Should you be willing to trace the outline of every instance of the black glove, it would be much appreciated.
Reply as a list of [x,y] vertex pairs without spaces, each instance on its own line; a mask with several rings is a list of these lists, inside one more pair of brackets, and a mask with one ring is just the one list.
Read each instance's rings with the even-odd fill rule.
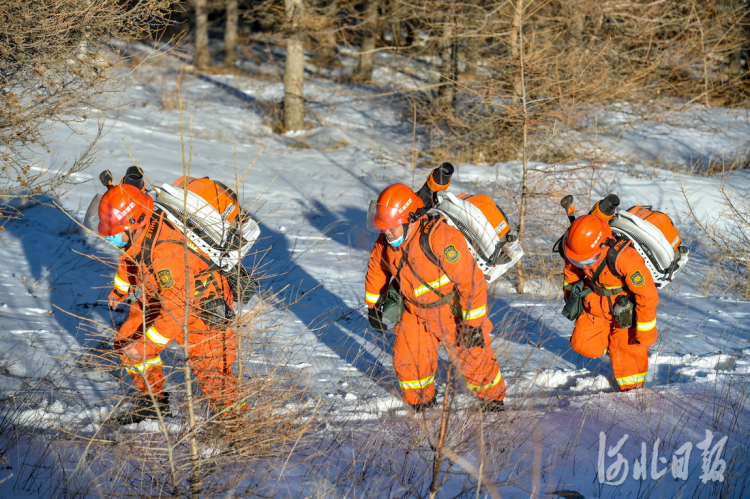
[[477,326],[470,326],[466,324],[459,324],[457,328],[457,346],[469,348],[477,347],[485,348],[485,341],[482,328]]
[[377,331],[381,333],[385,333],[388,329],[387,325],[383,322],[382,318],[382,314],[377,308],[373,307],[368,309],[368,319],[372,328]]

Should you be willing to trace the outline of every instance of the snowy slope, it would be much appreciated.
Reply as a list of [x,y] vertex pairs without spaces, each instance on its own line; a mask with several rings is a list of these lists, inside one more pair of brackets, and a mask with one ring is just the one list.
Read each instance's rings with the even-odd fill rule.
[[[7,225],[0,246],[0,388],[7,404],[27,403],[14,412],[14,425],[41,427],[95,424],[116,408],[128,391],[124,373],[85,365],[81,353],[107,343],[113,326],[124,319],[124,310],[110,312],[105,306],[117,253],[78,228],[91,198],[103,189],[96,179],[100,169],[109,168],[117,177],[135,160],[153,183],[186,174],[232,181],[249,167],[235,188],[261,225],[261,238],[244,264],[261,271],[261,287],[278,304],[259,319],[268,345],[245,359],[251,373],[276,364],[303,376],[309,400],[322,401],[332,433],[318,433],[320,449],[334,440],[324,464],[301,453],[292,457],[286,473],[261,485],[263,492],[278,496],[308,496],[325,481],[335,495],[384,496],[424,493],[432,458],[426,443],[414,436],[416,427],[402,408],[391,362],[392,337],[381,338],[368,327],[363,300],[363,277],[374,236],[363,227],[368,203],[386,186],[397,181],[420,187],[427,172],[409,167],[414,130],[402,120],[397,103],[379,95],[378,87],[355,87],[315,79],[305,87],[314,120],[312,129],[280,136],[272,134],[258,103],[279,102],[282,83],[237,76],[196,76],[179,72],[179,60],[142,68],[135,72],[128,105],[116,119],[107,121],[109,132],[100,143],[99,168],[77,175],[78,185],[60,198],[21,207],[24,217]],[[528,295],[517,295],[506,278],[491,290],[491,318],[495,326],[493,344],[508,384],[508,414],[483,416],[459,410],[450,430],[472,437],[454,446],[469,463],[480,466],[474,446],[480,432],[488,447],[509,449],[486,467],[502,496],[525,497],[539,492],[566,497],[610,497],[743,496],[747,471],[747,382],[750,372],[749,302],[729,295],[715,296],[710,263],[700,256],[699,232],[686,216],[685,190],[699,217],[711,217],[719,205],[714,179],[657,171],[620,160],[599,169],[591,198],[617,191],[626,206],[645,202],[679,217],[680,228],[695,255],[690,267],[660,296],[658,343],[652,348],[647,388],[634,393],[616,394],[608,358],[585,360],[568,348],[572,325],[560,315],[561,301],[552,280]],[[726,151],[744,151],[744,138],[737,135],[708,137],[685,128],[649,135],[650,146],[638,134],[619,139],[625,149],[650,148],[688,164],[696,153],[712,158],[717,142]],[[29,480],[28,447],[5,444],[14,477],[0,484],[0,497],[33,497],[49,495],[56,480]],[[495,185],[518,185],[518,163],[492,165],[458,165],[454,192],[478,188],[495,195]],[[72,157],[86,146],[90,136],[60,132],[49,157]],[[467,477],[457,472],[444,485],[445,498],[463,493]],[[185,111],[164,108],[178,78]],[[727,181],[741,191],[750,187],[748,171],[730,172]],[[703,469],[700,444],[718,452],[706,458],[712,466],[723,458],[728,468]],[[739,122],[745,118],[726,110],[707,113],[713,119]],[[357,481],[348,474],[357,464],[374,466]],[[692,453],[684,470],[679,463],[689,441]],[[624,467],[617,454],[623,455],[629,470],[619,484]],[[560,231],[548,229],[544,239],[556,239]],[[165,361],[180,356],[175,349],[168,350]],[[723,436],[729,437],[720,453],[716,445]],[[606,454],[627,434],[622,447]],[[437,376],[445,381],[444,364]],[[642,451],[648,465],[641,470]]]

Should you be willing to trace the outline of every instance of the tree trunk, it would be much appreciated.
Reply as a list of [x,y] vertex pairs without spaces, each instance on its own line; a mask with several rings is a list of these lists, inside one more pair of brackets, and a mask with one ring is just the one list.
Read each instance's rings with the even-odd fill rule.
[[232,68],[236,66],[237,46],[238,10],[238,0],[226,0],[226,22],[224,42],[225,48],[225,56],[224,63],[225,67]]
[[378,6],[376,0],[367,0],[365,8],[365,21],[363,25],[363,31],[358,64],[355,73],[355,79],[358,81],[368,81],[372,79],[372,74],[374,67],[374,52],[378,35],[378,30],[377,26],[378,18]]
[[[519,240],[524,240],[526,229],[526,218],[529,194],[528,190],[528,141],[529,113],[527,99],[525,71],[526,71],[523,32],[523,23],[522,21],[525,7],[523,0],[517,0],[516,11],[516,16],[517,22],[514,23],[518,30],[517,34],[519,61],[519,71],[518,86],[521,92],[523,125],[522,164],[522,184],[521,201],[519,209],[519,225],[518,236]],[[517,276],[517,292],[524,295],[526,279],[523,262],[519,261],[516,266]]]
[[438,90],[438,105],[450,112],[454,110],[458,73],[458,51],[457,42],[454,36],[455,24],[455,20],[452,16],[447,22],[443,30],[443,35],[440,42],[442,63],[441,74],[441,85]]
[[207,0],[193,0],[195,11],[195,45],[196,53],[195,64],[198,69],[204,69],[210,66],[211,60],[208,43],[208,23]]
[[303,8],[303,0],[285,0],[285,15],[287,36],[286,59],[284,77],[284,127],[287,131],[292,130],[300,130],[304,128],[304,96],[303,92],[304,76],[304,55],[302,26]]

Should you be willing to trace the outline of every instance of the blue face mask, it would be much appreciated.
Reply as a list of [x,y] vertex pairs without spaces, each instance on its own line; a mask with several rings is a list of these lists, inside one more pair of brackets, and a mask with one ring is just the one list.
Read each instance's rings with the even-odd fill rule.
[[402,234],[403,235],[393,241],[388,240],[386,236],[386,239],[388,242],[392,247],[397,248],[404,242],[405,238],[406,237]]
[[128,243],[123,240],[123,233],[119,233],[114,235],[105,237],[105,240],[119,248],[122,248],[128,244]]

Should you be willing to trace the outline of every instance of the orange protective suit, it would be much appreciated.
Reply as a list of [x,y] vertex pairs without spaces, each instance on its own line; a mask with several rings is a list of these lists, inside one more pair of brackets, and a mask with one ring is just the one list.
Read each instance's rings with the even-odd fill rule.
[[[394,328],[395,338],[393,362],[400,386],[407,403],[414,405],[427,403],[435,396],[434,377],[437,367],[439,343],[444,345],[451,359],[464,378],[468,387],[478,398],[489,401],[503,399],[505,395],[505,383],[490,343],[491,322],[487,318],[487,291],[484,276],[471,255],[462,233],[441,220],[423,226],[429,220],[424,215],[420,220],[411,224],[405,242],[398,248],[390,247],[383,234],[378,238],[370,256],[365,286],[365,300],[370,309],[379,304],[385,293],[391,277],[397,276],[400,291],[405,300],[405,311],[401,320]],[[481,327],[485,347],[457,345],[457,329],[462,325]],[[419,232],[430,229],[430,246],[440,265],[434,265],[420,247]],[[446,296],[442,299],[436,291]]]
[[[607,297],[593,292],[583,298],[584,310],[576,321],[570,344],[575,351],[586,357],[595,358],[602,357],[609,349],[614,374],[620,390],[624,391],[643,386],[648,368],[648,347],[657,340],[656,311],[658,303],[658,293],[651,274],[641,256],[632,246],[628,245],[619,254],[615,263],[615,270],[623,277],[619,278],[610,271],[604,258],[584,271],[573,265],[565,258],[564,279],[565,298],[567,302],[572,285],[587,276],[590,280],[599,265],[603,264],[604,268],[595,284],[605,289],[604,293],[612,293],[618,287],[623,291]],[[623,294],[631,296],[635,304],[634,311],[634,328],[618,328],[611,311],[617,297]]]
[[[232,369],[236,356],[237,339],[231,329],[208,325],[201,317],[201,306],[207,298],[221,297],[230,305],[234,300],[225,276],[215,270],[209,271],[210,261],[189,243],[186,249],[184,235],[156,212],[146,229],[124,254],[114,279],[114,288],[110,295],[122,301],[131,293],[140,294],[115,338],[115,347],[125,368],[134,381],[136,388],[143,392],[161,396],[164,386],[162,363],[159,353],[173,340],[182,346],[187,342],[190,365],[211,407],[217,412],[237,402],[237,379]],[[122,355],[123,348],[135,342],[142,356],[137,363]]]

